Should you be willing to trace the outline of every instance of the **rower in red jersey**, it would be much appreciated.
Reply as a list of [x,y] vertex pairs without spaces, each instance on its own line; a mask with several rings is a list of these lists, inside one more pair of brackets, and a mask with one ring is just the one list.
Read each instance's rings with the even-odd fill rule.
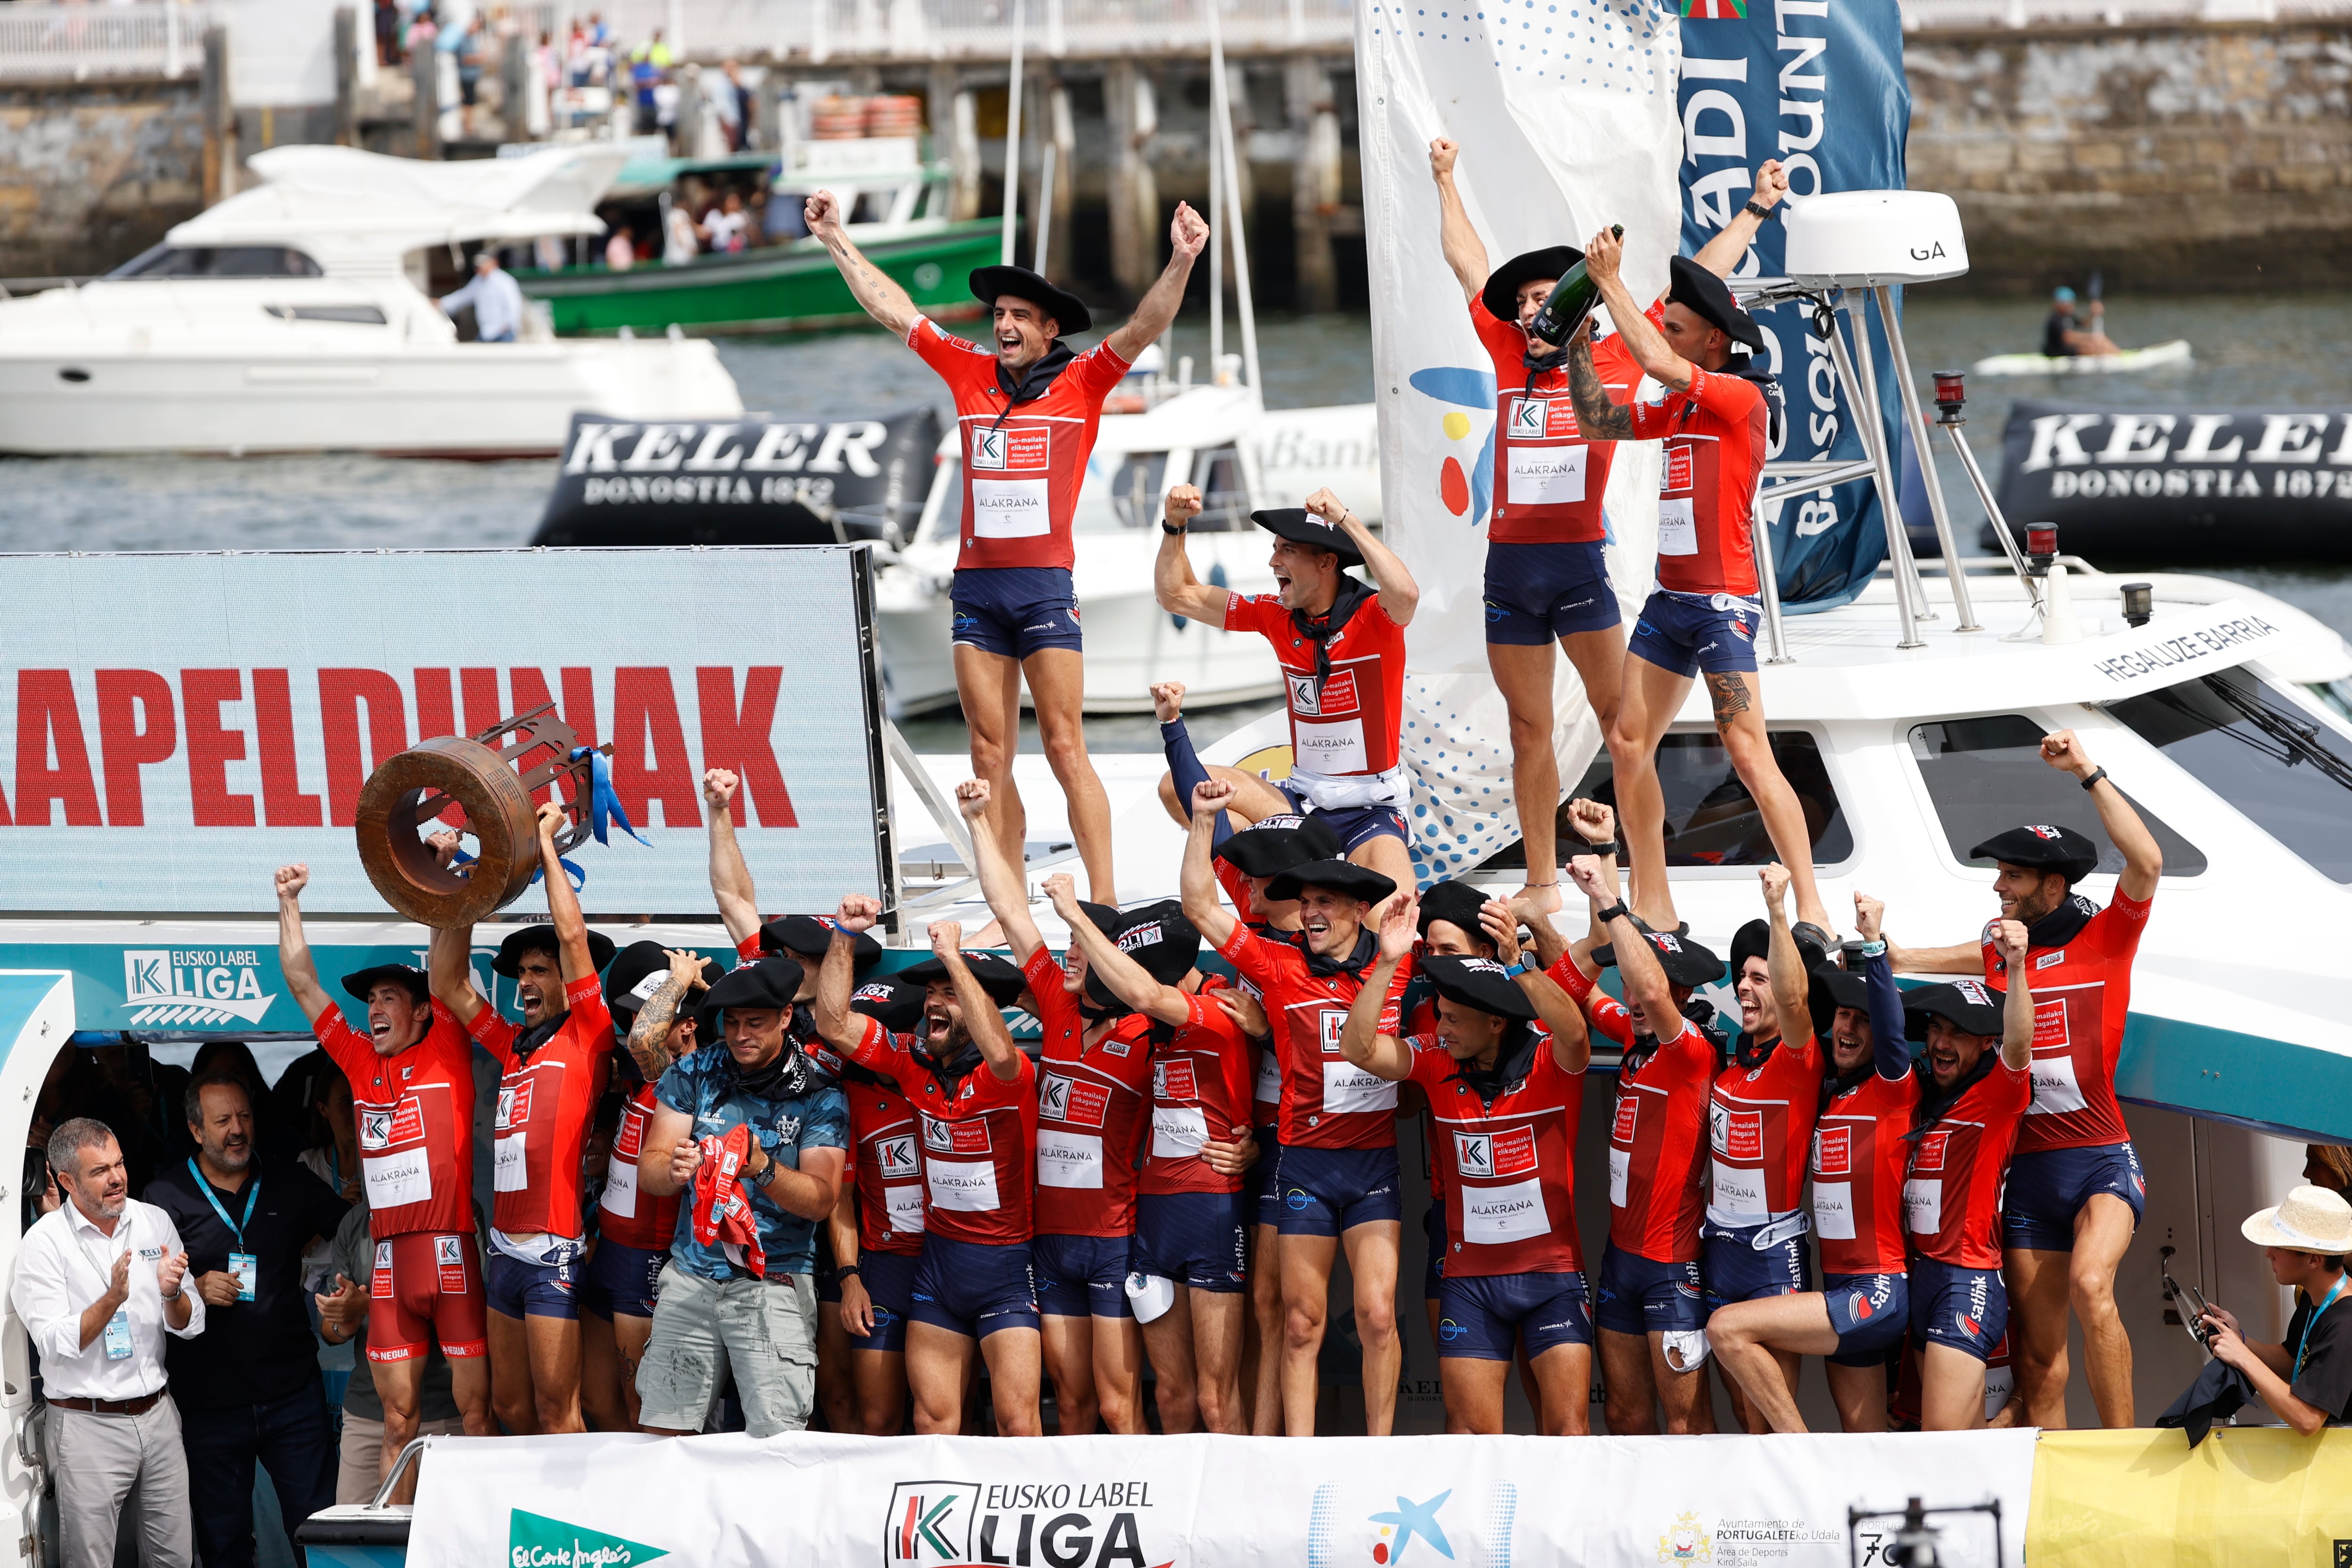
[[696,1050],[697,1016],[691,998],[719,976],[716,962],[646,940],[620,950],[604,972],[604,997],[637,1080],[627,1093],[614,1138],[606,1178],[595,1208],[596,1240],[593,1252],[578,1271],[577,1298],[583,1315],[582,1415],[595,1431],[636,1430],[641,1406],[635,1376],[651,1333],[659,1276],[675,1237],[680,1198],[646,1192],[638,1183],[638,1163],[657,1104],[656,1087],[670,1065]]
[[[853,1152],[847,1180],[829,1222],[835,1278],[831,1307],[819,1307],[834,1322],[820,1325],[820,1356],[830,1338],[847,1364],[851,1410],[840,1427],[872,1436],[897,1436],[903,1429],[907,1400],[906,1339],[925,1229],[919,1129],[913,1106],[893,1080],[851,1061],[841,1061],[837,1077],[847,1101]],[[924,990],[884,978],[857,984],[850,1003],[852,1010],[874,1018],[889,1033],[905,1034],[919,1026],[925,1000]]]
[[1392,1421],[1401,1356],[1394,1304],[1402,1209],[1394,1131],[1395,1088],[1345,1058],[1339,1047],[1339,1033],[1375,954],[1376,938],[1364,923],[1372,907],[1396,891],[1388,877],[1343,859],[1308,863],[1274,879],[1271,897],[1299,900],[1302,927],[1295,939],[1255,936],[1219,904],[1209,853],[1213,815],[1234,796],[1232,783],[1214,777],[1197,786],[1181,876],[1183,913],[1244,979],[1258,988],[1285,1067],[1278,1118],[1279,1255],[1286,1322],[1283,1349],[1282,1388],[1286,1427],[1292,1436],[1313,1435],[1331,1265],[1344,1244],[1354,1289],[1355,1324],[1362,1349],[1368,1432],[1386,1436]]
[[[1006,1436],[1040,1436],[1041,1343],[1031,1248],[1038,1113],[1036,1067],[1013,1043],[1002,1014],[1026,985],[1019,972],[1000,957],[960,951],[961,926],[951,921],[930,925],[933,958],[899,972],[901,982],[927,988],[919,1033],[898,1034],[850,1007],[855,939],[881,918],[878,900],[856,894],[843,900],[818,991],[819,1033],[840,1055],[895,1083],[916,1110],[925,1184],[924,1238],[908,1314],[907,1369],[919,1433],[958,1433],[975,1344],[988,1369],[998,1429]],[[960,804],[985,803],[985,782],[971,780],[958,787]]]
[[1247,1259],[1244,1172],[1256,1154],[1250,1121],[1256,1047],[1218,999],[1223,984],[1204,980],[1196,968],[1202,936],[1171,900],[1126,912],[1107,927],[1088,918],[1068,877],[1056,875],[1043,884],[1086,963],[1088,994],[1131,1007],[1146,1023],[1150,1058],[1150,1121],[1136,1199],[1137,1225],[1129,1289],[1154,1370],[1163,1432],[1202,1430],[1239,1435],[1249,1429],[1240,1385]]
[[1023,685],[1031,692],[1045,752],[1067,799],[1068,819],[1096,900],[1115,904],[1108,800],[1087,754],[1081,723],[1084,679],[1079,611],[1072,585],[1072,522],[1106,396],[1175,319],[1193,262],[1210,238],[1207,222],[1180,201],[1171,222],[1171,259],[1128,320],[1092,348],[1075,353],[1061,339],[1093,325],[1086,305],[1034,271],[1008,265],[979,268],[970,274],[971,292],[991,312],[993,342],[986,347],[951,336],[919,310],[905,290],[859,252],[842,226],[847,213],[832,192],[819,191],[805,203],[807,230],[826,247],[858,304],[940,374],[955,405],[961,445],[961,550],[950,595],[954,664],[974,772],[992,784],[998,803],[993,824],[1007,860],[1020,862],[1026,817],[1013,782]]
[[[1488,353],[1495,380],[1492,494],[1484,591],[1489,666],[1510,714],[1513,773],[1529,879],[1519,899],[1538,913],[1558,910],[1555,823],[1560,784],[1553,748],[1555,641],[1574,667],[1604,736],[1617,717],[1624,661],[1622,616],[1603,560],[1609,528],[1602,506],[1616,448],[1613,440],[1593,439],[1579,426],[1563,351],[1529,331],[1560,279],[1583,258],[1573,246],[1554,246],[1524,252],[1489,271],[1488,253],[1454,178],[1460,148],[1441,137],[1428,150],[1439,200],[1441,247],[1467,300],[1471,327]],[[1753,196],[1696,255],[1696,265],[1727,278],[1742,260],[1757,230],[1788,189],[1780,162],[1767,159],[1758,171]],[[1632,400],[1643,374],[1620,332],[1595,342],[1591,354],[1605,394],[1620,405]],[[1667,301],[1662,298],[1646,314],[1654,328]]]
[[[1142,1342],[1125,1289],[1135,1226],[1135,1181],[1150,1108],[1150,1020],[1087,995],[1086,953],[1074,941],[1057,963],[1030,914],[1025,879],[984,833],[992,791],[987,780],[959,785],[959,804],[972,829],[977,880],[1027,984],[1022,1005],[1041,1025],[1035,1142],[1036,1161],[1032,1253],[1042,1325],[1045,1371],[1054,1388],[1059,1433],[1092,1436],[1098,1415],[1111,1433],[1142,1433]],[[1076,904],[1077,920],[1102,928],[1118,923],[1116,908]]]
[[554,837],[568,818],[565,805],[551,800],[538,807],[539,844],[552,923],[518,927],[501,944],[491,968],[515,982],[524,1022],[520,1028],[499,1014],[472,984],[470,925],[436,950],[432,977],[435,994],[503,1068],[496,1122],[495,1191],[487,1274],[494,1407],[500,1424],[515,1434],[580,1432],[582,1346],[575,1284],[583,1233],[582,1158],[593,1112],[609,1074],[614,1028],[597,977],[614,952],[613,942],[585,927],[572,886],[559,861]]
[[[320,1041],[351,1085],[374,1258],[370,1290],[368,1356],[384,1407],[383,1471],[389,1475],[418,1427],[429,1333],[436,1339],[449,1365],[452,1391],[469,1436],[492,1435],[484,1300],[471,1203],[473,1081],[472,1046],[455,1015],[432,998],[426,973],[401,964],[378,965],[343,977],[344,990],[366,1005],[367,1035],[353,1030],[320,984],[298,901],[310,879],[306,865],[281,866],[275,874],[281,971]],[[455,932],[433,933],[435,957],[447,945],[465,957]]]
[[[2070,1310],[2082,1325],[2089,1386],[2104,1426],[2134,1425],[2131,1344],[2114,1300],[2115,1277],[2145,1206],[2145,1179],[2115,1091],[2116,1068],[2127,1020],[2132,965],[2164,865],[2161,847],[2136,810],[2070,730],[2045,736],[2040,752],[2045,763],[2083,782],[2121,866],[2111,900],[2101,910],[2073,889],[2103,864],[2100,843],[2070,828],[2047,825],[2019,826],[1973,847],[1969,858],[1993,860],[2001,917],[2029,927],[2028,965],[2042,1000],[2036,1026],[2033,1102],[2021,1129],[2005,1202],[2005,1276],[2012,1292],[2018,1390],[2027,1425],[2064,1427]],[[1981,942],[1928,950],[1895,950],[1898,970],[1981,973],[1998,990],[2007,984],[1989,925]]]
[[[1234,786],[1222,807],[1248,821],[1286,813],[1318,813],[1339,835],[1349,858],[1404,886],[1413,880],[1406,826],[1400,810],[1410,786],[1400,759],[1405,632],[1418,604],[1418,589],[1408,569],[1328,489],[1319,489],[1299,509],[1253,511],[1253,521],[1277,537],[1269,563],[1278,584],[1276,594],[1245,596],[1195,579],[1184,546],[1184,526],[1200,509],[1199,492],[1187,486],[1171,490],[1155,572],[1156,601],[1171,614],[1231,631],[1255,631],[1269,641],[1284,677],[1289,710],[1294,765],[1279,784],[1229,766],[1212,767],[1212,775]],[[1358,564],[1367,568],[1370,584],[1346,574]]]
[[1449,1432],[1501,1433],[1506,1378],[1522,1336],[1541,1396],[1547,1436],[1588,1434],[1592,1339],[1574,1215],[1571,1165],[1591,1041],[1574,1000],[1541,970],[1521,963],[1516,918],[1496,903],[1482,909],[1482,927],[1497,949],[1494,959],[1442,954],[1422,959],[1423,971],[1438,994],[1434,1030],[1401,1040],[1381,999],[1417,942],[1419,909],[1408,894],[1382,916],[1378,961],[1350,1010],[1340,1041],[1347,1058],[1386,1079],[1414,1082],[1428,1099],[1435,1127],[1433,1165],[1444,1170],[1450,1195],[1438,1350]]
[[[1769,956],[1786,919],[1787,870],[1776,863],[1759,868],[1769,920],[1752,921],[1734,936],[1731,962],[1743,1026],[1710,1089],[1711,1180],[1704,1241],[1703,1273],[1710,1314],[1733,1302],[1808,1292],[1812,1287],[1805,1237],[1811,1219],[1801,1205],[1805,1166],[1819,1097],[1823,1056],[1804,1005],[1805,967],[1826,961],[1817,946],[1800,958],[1793,940],[1782,968],[1792,994],[1780,998]],[[1730,1387],[1735,1413],[1751,1434],[1768,1430],[1764,1415],[1733,1379]],[[1800,1361],[1792,1352],[1780,1358],[1791,1397]]]
[[1786,1039],[1806,1028],[1827,1050],[1811,1144],[1813,1223],[1822,1255],[1822,1289],[1755,1298],[1716,1308],[1709,1319],[1708,1335],[1724,1368],[1773,1431],[1806,1431],[1795,1402],[1793,1363],[1806,1353],[1828,1356],[1828,1381],[1844,1431],[1885,1431],[1887,1425],[1886,1364],[1908,1328],[1908,1283],[1901,1198],[1919,1088],[1905,1035],[1900,994],[1886,960],[1879,900],[1856,894],[1857,925],[1864,942],[1858,973],[1821,965],[1810,976],[1784,920],[1775,919],[1770,934],[1771,984]]
[[2010,1302],[2000,1270],[2000,1203],[2020,1124],[2031,1101],[2034,1006],[2027,975],[2019,966],[2030,942],[2023,923],[2004,920],[1995,935],[2001,956],[2011,964],[2007,997],[1975,978],[1915,989],[1904,996],[1907,1034],[1925,1042],[1927,1077],[1916,1117],[1904,1192],[1906,1230],[1912,1247],[1910,1319],[1913,1340],[1923,1346],[1922,1429],[1975,1429],[1984,1423],[1985,1363],[2006,1331]]
[[1665,389],[1659,402],[1616,405],[1594,360],[1590,318],[1568,345],[1570,391],[1586,437],[1664,442],[1658,516],[1657,589],[1645,603],[1627,649],[1620,710],[1607,736],[1631,855],[1634,907],[1653,930],[1676,930],[1664,839],[1664,807],[1654,755],[1698,671],[1705,671],[1718,732],[1792,880],[1800,934],[1828,947],[1832,928],[1813,876],[1811,833],[1801,804],[1775,762],[1766,731],[1754,643],[1762,618],[1752,538],[1755,492],[1769,445],[1768,381],[1733,344],[1764,347],[1765,336],[1716,273],[1691,258],[1674,257],[1665,306],[1655,325],[1643,315],[1619,275],[1622,244],[1604,228],[1587,244],[1587,270],[1633,358]]
[[1669,1433],[1710,1432],[1715,1428],[1705,1363],[1706,1308],[1699,1263],[1706,1189],[1708,1093],[1718,1064],[1717,1042],[1685,1013],[1657,943],[1667,943],[1673,963],[1713,969],[1704,979],[1682,971],[1694,985],[1720,978],[1720,964],[1685,939],[1641,933],[1618,894],[1613,860],[1587,856],[1572,860],[1569,873],[1594,905],[1592,937],[1607,933],[1627,999],[1622,1006],[1597,994],[1571,952],[1549,972],[1588,1009],[1596,1030],[1608,1035],[1612,1026],[1630,1038],[1622,1058],[1610,1154],[1612,1221],[1597,1300],[1608,1421],[1612,1433],[1640,1434],[1656,1430],[1655,1400]]

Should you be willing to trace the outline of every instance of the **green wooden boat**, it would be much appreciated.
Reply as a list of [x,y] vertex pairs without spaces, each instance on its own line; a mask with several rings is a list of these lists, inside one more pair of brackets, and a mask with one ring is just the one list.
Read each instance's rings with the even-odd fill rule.
[[[765,187],[771,201],[797,201],[818,187],[834,190],[854,216],[848,230],[861,250],[938,320],[976,317],[983,308],[969,294],[968,273],[1001,258],[1000,220],[948,218],[948,166],[919,162],[912,138],[894,142],[809,143],[797,157],[758,153],[712,160],[650,159],[631,162],[598,206],[608,221],[642,228],[662,210],[682,181],[695,175],[714,185]],[[784,331],[861,324],[867,320],[822,245],[811,237],[727,254],[704,254],[678,266],[648,261],[617,272],[598,262],[551,270],[520,269],[513,273],[525,296],[548,302],[558,335],[660,334],[674,325],[688,334]],[[789,174],[775,172],[786,161],[794,165]]]

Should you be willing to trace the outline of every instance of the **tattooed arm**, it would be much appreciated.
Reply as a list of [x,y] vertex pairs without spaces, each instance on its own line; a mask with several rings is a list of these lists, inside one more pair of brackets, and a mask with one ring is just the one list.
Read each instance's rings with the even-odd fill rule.
[[681,950],[669,952],[670,973],[655,993],[642,1004],[625,1044],[646,1082],[657,1083],[671,1063],[667,1045],[677,1008],[692,983],[700,977],[702,961],[698,954]]
[[[1671,391],[1688,391],[1697,368],[1676,353],[1628,292],[1620,273],[1623,244],[1605,227],[1589,240],[1585,257],[1588,271],[1626,348],[1643,372]],[[1579,404],[1580,426],[1584,416]],[[1589,331],[1589,322],[1580,331]]]
[[1571,339],[1566,354],[1570,393],[1579,428],[1588,440],[1629,440],[1633,438],[1631,409],[1612,400],[1591,357],[1591,326],[1589,317]]
[[804,216],[810,232],[824,245],[855,298],[870,316],[903,341],[920,311],[904,289],[867,259],[847,237],[842,227],[842,205],[830,191],[819,191],[806,200]]

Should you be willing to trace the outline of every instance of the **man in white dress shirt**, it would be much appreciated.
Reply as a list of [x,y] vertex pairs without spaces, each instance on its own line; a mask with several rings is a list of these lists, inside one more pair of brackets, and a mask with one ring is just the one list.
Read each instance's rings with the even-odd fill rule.
[[523,297],[516,279],[500,267],[496,250],[486,247],[475,256],[475,275],[467,284],[437,301],[445,313],[453,317],[469,303],[474,309],[479,342],[515,342],[524,312]]
[[146,1568],[186,1568],[193,1557],[188,1477],[177,1411],[167,1391],[163,1333],[192,1338],[205,1328],[205,1303],[186,1284],[187,1258],[175,1227],[162,1208],[129,1198],[127,1168],[118,1141],[104,1122],[79,1117],[60,1124],[48,1142],[47,1159],[67,1201],[31,1227],[20,1249],[10,1296],[40,1359],[46,1400],[48,1465],[57,1487],[65,1568],[111,1568],[127,1499]]

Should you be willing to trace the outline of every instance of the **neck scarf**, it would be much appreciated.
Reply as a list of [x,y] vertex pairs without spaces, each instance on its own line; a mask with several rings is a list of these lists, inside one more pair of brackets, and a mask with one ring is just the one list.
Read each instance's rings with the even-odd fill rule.
[[1006,407],[997,417],[991,429],[1001,426],[1017,405],[1043,397],[1058,376],[1075,360],[1074,353],[1062,340],[1056,339],[1047,352],[1024,372],[1018,383],[1013,382],[1000,359],[995,367],[998,385],[1006,395]]
[[791,1021],[787,1022],[782,1047],[775,1059],[762,1067],[747,1069],[729,1055],[735,1089],[760,1098],[799,1098],[806,1095],[810,1089],[810,1068],[808,1058],[800,1048]]
[[2075,894],[2063,899],[2058,906],[2028,927],[2029,947],[2038,949],[2063,948],[2074,940],[2098,911],[2084,897]]
[[568,1016],[568,1009],[524,1031],[516,1037],[511,1048],[518,1060],[527,1059],[530,1055],[549,1043]]
[[1512,1034],[1507,1035],[1498,1050],[1495,1067],[1487,1069],[1475,1069],[1466,1061],[1458,1063],[1452,1077],[1462,1081],[1478,1094],[1485,1107],[1491,1109],[1494,1102],[1508,1087],[1528,1078],[1536,1052],[1545,1038],[1523,1021],[1517,1021]]
[[1304,932],[1296,933],[1295,940],[1305,957],[1309,973],[1321,979],[1342,973],[1358,977],[1377,954],[1378,942],[1376,933],[1368,928],[1360,928],[1359,937],[1350,952],[1343,959],[1329,958],[1316,953],[1308,944]]
[[1932,1071],[1921,1065],[1922,1092],[1913,1127],[1906,1139],[1916,1140],[1930,1128],[1971,1088],[1990,1074],[1999,1058],[1998,1041],[1986,1048],[1975,1067],[1961,1076],[1947,1092],[1936,1085]]
[[1378,590],[1343,573],[1339,575],[1333,603],[1321,616],[1311,616],[1302,609],[1292,611],[1290,618],[1294,632],[1315,644],[1316,656],[1315,679],[1318,693],[1330,674],[1328,641],[1338,635],[1362,605],[1375,596]]

